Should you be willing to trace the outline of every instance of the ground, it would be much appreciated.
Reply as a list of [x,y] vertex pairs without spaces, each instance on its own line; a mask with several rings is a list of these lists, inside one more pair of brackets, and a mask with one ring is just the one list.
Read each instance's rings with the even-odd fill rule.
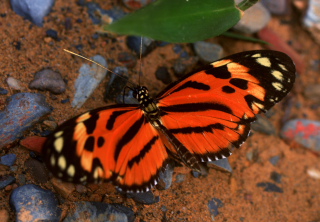
[[[307,69],[298,75],[294,88],[287,100],[275,106],[270,120],[277,130],[276,135],[266,135],[256,131],[242,147],[229,158],[233,170],[231,174],[211,168],[207,177],[194,178],[185,167],[176,167],[172,187],[163,191],[155,190],[154,194],[160,197],[160,202],[152,205],[139,204],[116,193],[110,184],[105,190],[111,192],[106,195],[93,186],[90,189],[98,191],[89,195],[76,195],[68,198],[62,207],[67,210],[73,200],[102,200],[110,203],[115,202],[130,206],[136,214],[136,221],[212,221],[207,203],[214,198],[220,199],[223,204],[214,220],[218,221],[320,221],[320,188],[319,181],[309,176],[306,171],[311,168],[320,169],[319,155],[291,141],[285,141],[279,137],[278,133],[284,121],[293,118],[319,119],[319,112],[314,101],[304,97],[303,91],[309,84],[320,83],[319,68],[314,68],[314,61],[319,61],[320,46],[312,39],[310,34],[300,24],[302,14],[294,9],[291,14],[283,17],[274,17],[268,26],[274,30],[299,53]],[[68,98],[72,99],[74,94],[74,84],[80,67],[85,61],[67,54],[62,49],[66,48],[75,51],[75,46],[82,44],[81,53],[89,57],[98,54],[102,55],[110,61],[114,59],[115,63],[108,62],[111,69],[119,64],[117,56],[119,52],[129,51],[124,42],[124,37],[118,37],[116,42],[104,36],[93,40],[92,35],[101,27],[93,25],[85,9],[72,1],[57,0],[51,13],[47,16],[43,27],[37,27],[13,12],[8,1],[0,1],[0,8],[0,21],[0,53],[1,57],[0,68],[0,87],[10,90],[8,94],[0,96],[0,109],[4,109],[6,98],[18,92],[9,88],[4,79],[10,76],[19,80],[24,88],[21,92],[39,92],[28,88],[29,82],[33,80],[34,73],[48,67],[60,72],[68,82],[67,91],[53,99],[49,92],[40,92],[46,96],[48,102],[55,110],[49,115],[58,123],[90,109],[106,105],[103,99],[104,86],[108,81],[107,77],[81,109],[73,109],[69,103],[63,104],[59,101]],[[171,67],[173,60],[179,57],[173,52],[172,44],[156,49],[143,58],[141,85],[147,85],[152,94],[159,92],[165,85],[154,79],[155,70],[160,66]],[[224,49],[226,55],[242,51],[265,48],[260,44],[242,41],[223,37],[219,37],[208,41],[219,43]],[[28,150],[15,143],[0,151],[1,155],[8,153],[16,153],[18,157],[16,164],[21,173],[24,169],[24,162],[28,156]],[[256,185],[261,182],[273,182],[269,175],[274,171],[282,175],[282,181],[277,185],[283,189],[283,193],[267,192]],[[15,216],[8,202],[10,191],[19,184],[14,184],[0,191],[0,208],[9,211],[11,221]],[[130,69],[130,81],[137,83],[139,66]],[[45,35],[48,29],[57,30],[60,40],[55,40]],[[175,182],[177,173],[186,175],[185,181],[179,183]],[[281,156],[278,164],[274,166],[268,160],[274,156]],[[111,8],[110,1],[98,1],[102,8]],[[65,23],[66,17],[72,20],[72,29],[66,29]],[[52,189],[49,181],[45,184],[40,184],[43,188]],[[27,182],[36,183],[29,177],[27,172]],[[182,46],[192,54],[187,44]],[[26,132],[25,137],[35,134],[32,132]],[[163,205],[168,210],[163,212]],[[75,21],[82,19],[81,24]],[[248,158],[252,154],[254,158]]]

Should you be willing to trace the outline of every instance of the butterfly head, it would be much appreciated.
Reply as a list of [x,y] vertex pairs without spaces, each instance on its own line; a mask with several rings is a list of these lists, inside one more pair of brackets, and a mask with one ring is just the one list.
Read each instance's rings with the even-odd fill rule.
[[151,98],[149,96],[148,90],[145,86],[142,86],[135,88],[133,94],[133,95],[138,101],[141,105],[146,105],[151,102]]

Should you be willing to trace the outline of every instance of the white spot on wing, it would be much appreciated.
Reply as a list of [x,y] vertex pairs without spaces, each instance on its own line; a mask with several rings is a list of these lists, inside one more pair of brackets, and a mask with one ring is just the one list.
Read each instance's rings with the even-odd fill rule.
[[59,166],[61,170],[65,170],[66,168],[67,163],[65,157],[61,155],[58,160],[58,166]]
[[53,145],[54,145],[55,150],[59,153],[61,153],[63,147],[64,141],[63,137],[60,137],[55,140]]
[[259,53],[255,54],[251,56],[257,58],[261,57],[261,54]]
[[280,72],[276,70],[273,70],[271,74],[277,79],[280,81],[283,81],[283,74]]
[[280,83],[275,82],[271,84],[273,85],[273,86],[276,90],[281,91],[283,87],[284,86]]
[[74,177],[75,173],[75,167],[72,165],[71,164],[68,168],[67,172],[70,177]]
[[284,65],[280,64],[278,64],[281,69],[285,71],[288,71]]

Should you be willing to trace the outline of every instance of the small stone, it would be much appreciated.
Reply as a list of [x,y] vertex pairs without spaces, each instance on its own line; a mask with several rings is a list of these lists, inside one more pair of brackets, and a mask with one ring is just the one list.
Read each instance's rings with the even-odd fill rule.
[[0,111],[0,125],[2,126],[0,129],[0,148],[8,144],[21,137],[26,130],[30,128],[39,121],[41,117],[48,114],[52,111],[52,107],[47,104],[45,100],[45,96],[41,94],[31,93],[18,93],[13,95],[8,98],[8,104],[3,111]]
[[281,134],[282,138],[287,139],[292,141],[292,140],[308,148],[316,151],[320,151],[320,122],[318,121],[309,120],[305,119],[295,119],[289,121],[285,123],[281,131]]
[[128,193],[125,195],[129,198],[131,198],[136,202],[143,204],[150,205],[156,203],[158,203],[160,201],[160,197],[158,196],[154,196],[154,194],[150,191],[146,192],[138,193]]
[[122,205],[116,204],[112,204],[97,202],[92,202],[83,201],[79,202],[75,202],[75,210],[71,211],[68,211],[68,215],[64,218],[63,222],[86,221],[103,221],[122,222],[126,221],[130,222],[134,222],[135,218],[134,213],[131,209]]
[[307,174],[312,178],[320,180],[320,170],[314,168],[310,168],[308,169],[307,170]]
[[195,52],[200,59],[202,61],[205,63],[211,63],[221,58],[223,54],[223,48],[219,45],[213,43],[201,41],[198,41],[193,44]]
[[283,189],[277,186],[276,184],[268,182],[262,182],[260,183],[259,184],[258,182],[257,187],[263,187],[264,189],[264,191],[269,192],[274,192],[283,193]]
[[[271,18],[271,16],[268,10],[259,2],[258,2],[253,5],[253,6],[246,10],[240,21],[233,27],[235,30],[248,34],[252,34],[257,32],[263,28],[267,25]],[[239,3],[240,0],[235,1]]]
[[172,177],[174,168],[174,164],[173,162],[169,162],[165,167],[163,171],[160,171],[159,176],[159,180],[157,186],[158,189],[161,190],[165,190],[170,188],[172,183]]
[[274,156],[269,159],[269,160],[272,165],[276,166],[280,159],[280,156]]
[[169,72],[167,67],[159,67],[156,71],[156,73],[155,74],[157,79],[161,81],[165,84],[168,84],[172,82],[172,80]]
[[60,39],[58,37],[58,32],[57,31],[52,29],[48,29],[46,32],[46,34],[47,36],[52,38],[56,40]]
[[43,124],[49,128],[50,130],[54,130],[57,126],[57,123],[53,121],[48,120],[44,120],[43,123]]
[[125,67],[116,67],[113,69],[113,73],[111,73],[111,76],[107,86],[104,99],[107,101],[115,101],[118,96],[119,95],[123,94],[125,88],[127,84],[129,76],[128,73],[128,69]]
[[220,199],[216,198],[211,198],[213,199],[209,201],[208,204],[209,211],[211,215],[212,221],[215,221],[215,217],[219,214],[219,208],[223,207],[224,205],[222,201]]
[[32,136],[25,138],[21,140],[20,141],[20,145],[28,149],[36,152],[41,153],[42,149],[44,144],[47,139],[48,138],[37,136]]
[[15,90],[23,91],[25,89],[24,85],[23,87],[21,81],[18,80],[12,77],[8,77],[6,80],[6,82],[10,88],[14,89]]
[[232,169],[229,162],[228,158],[224,158],[219,160],[213,161],[209,161],[208,164],[212,164],[216,165],[219,168],[223,170],[228,172],[232,172]]
[[0,87],[0,95],[7,95],[8,94],[8,90],[4,89],[5,88]]
[[51,9],[54,4],[54,0],[10,0],[11,5],[14,11],[19,15],[24,17],[32,22],[38,26],[42,27],[43,25],[43,18],[47,15],[48,15]]
[[256,121],[251,124],[251,126],[253,130],[258,132],[267,134],[268,135],[274,135],[276,134],[276,130],[272,123],[266,117],[259,115],[255,116],[257,117]]
[[73,183],[63,182],[60,180],[56,178],[53,178],[52,177],[51,182],[55,190],[63,197],[67,199],[75,190],[75,185]]
[[80,184],[76,184],[75,187],[77,192],[81,193],[85,193],[89,190],[86,188],[86,186]]
[[289,7],[290,1],[286,0],[262,0],[261,2],[272,14],[279,15],[284,15],[288,13],[289,11]]
[[0,164],[2,164],[8,166],[12,166],[15,162],[17,157],[16,154],[9,154],[2,156],[0,159]]
[[[74,98],[72,102],[72,107],[79,108],[80,108],[91,95],[96,88],[97,88],[100,83],[105,77],[107,73],[106,70],[99,66],[95,64],[90,65],[86,64],[83,64],[80,69],[79,71],[79,75],[76,81],[75,86],[76,92],[74,96]],[[107,68],[107,62],[104,57],[100,56],[101,55],[97,55],[91,58],[91,59],[96,62]]]
[[70,102],[70,98],[65,98],[67,99],[62,99],[61,102],[63,104],[69,103]]
[[177,183],[180,183],[184,181],[186,176],[183,174],[178,174],[177,173],[176,178],[175,182]]
[[30,158],[26,160],[24,165],[27,169],[27,170],[36,183],[46,183],[49,179],[48,173],[43,163],[42,163],[35,159],[31,158]]
[[274,171],[272,173],[271,171],[270,179],[277,183],[281,183],[282,177],[282,175]]
[[[139,56],[140,56],[140,49],[141,51],[141,56],[145,56],[153,50],[155,45],[154,40],[151,39],[146,37],[136,36],[128,36],[126,42],[128,47],[132,50]],[[141,48],[141,44],[142,43],[142,50]],[[142,38],[142,42],[141,42],[141,38]]]
[[30,89],[47,90],[55,94],[60,94],[66,91],[66,84],[63,80],[61,74],[50,69],[45,69],[40,71],[35,74],[34,79],[29,85]]
[[119,7],[113,7],[113,8],[109,10],[105,10],[101,8],[99,4],[94,2],[89,2],[85,3],[85,5],[88,9],[87,11],[89,15],[90,18],[94,24],[101,24],[102,22],[110,24],[111,23],[125,16],[127,14]]
[[183,58],[179,57],[179,58],[175,60],[173,66],[174,74],[179,78],[190,72],[192,67],[198,62],[198,57],[194,56],[191,57],[185,58]]
[[10,204],[16,212],[16,221],[46,221],[59,222],[61,215],[61,210],[59,207],[59,203],[53,192],[43,189],[38,186],[32,184],[28,184],[14,189],[10,197]]
[[4,189],[5,187],[15,182],[16,181],[15,177],[8,175],[4,175],[6,176],[0,176],[0,190]]
[[120,52],[118,55],[118,61],[128,68],[132,68],[136,66],[137,61],[136,57],[132,54],[127,52]]

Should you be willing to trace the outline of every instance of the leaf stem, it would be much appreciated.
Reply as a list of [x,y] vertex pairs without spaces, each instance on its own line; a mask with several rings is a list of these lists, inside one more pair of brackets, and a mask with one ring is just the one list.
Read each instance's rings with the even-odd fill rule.
[[237,6],[241,11],[245,11],[246,10],[252,6],[260,0],[244,0],[237,5]]

